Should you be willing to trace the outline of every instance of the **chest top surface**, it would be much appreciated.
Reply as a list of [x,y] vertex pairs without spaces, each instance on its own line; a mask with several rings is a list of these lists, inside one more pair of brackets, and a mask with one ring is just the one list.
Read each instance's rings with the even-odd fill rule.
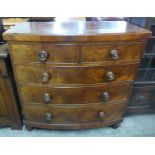
[[25,22],[17,24],[13,27],[4,33],[3,36],[4,39],[10,41],[26,41],[47,42],[75,42],[73,41],[80,42],[102,41],[117,41],[138,40],[144,40],[150,37],[151,33],[151,31],[139,27],[131,24],[124,21],[104,21],[100,22],[96,21],[91,22],[81,21],[77,21],[75,22]]

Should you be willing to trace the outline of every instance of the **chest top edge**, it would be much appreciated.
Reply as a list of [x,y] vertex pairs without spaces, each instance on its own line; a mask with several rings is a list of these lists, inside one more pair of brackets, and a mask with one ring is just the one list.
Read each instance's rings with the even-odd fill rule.
[[25,22],[17,24],[13,27],[7,31],[3,33],[3,36],[4,40],[11,41],[21,41],[42,42],[94,42],[103,41],[107,42],[112,41],[124,41],[139,40],[143,40],[148,39],[151,35],[151,31],[145,29],[128,23],[124,21],[113,21],[93,22],[89,22],[80,21],[76,22]]

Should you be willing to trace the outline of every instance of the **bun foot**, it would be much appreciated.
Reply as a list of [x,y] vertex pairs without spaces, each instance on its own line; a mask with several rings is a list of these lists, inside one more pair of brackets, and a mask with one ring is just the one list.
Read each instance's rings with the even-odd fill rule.
[[32,127],[28,126],[24,127],[27,129],[25,130],[32,131]]
[[12,126],[11,129],[13,130],[17,130],[17,127],[16,126]]
[[12,126],[11,129],[14,130],[22,130],[22,126]]
[[120,127],[120,124],[115,124],[113,125],[110,126],[114,129],[118,129],[116,128]]

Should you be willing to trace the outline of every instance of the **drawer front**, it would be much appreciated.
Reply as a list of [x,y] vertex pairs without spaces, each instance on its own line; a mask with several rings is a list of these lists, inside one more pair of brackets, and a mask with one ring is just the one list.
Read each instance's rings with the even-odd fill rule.
[[[13,60],[13,63],[43,63],[51,64],[72,63],[77,63],[80,61],[86,63],[93,63],[100,62],[104,63],[109,62],[109,64],[120,62],[120,60],[128,61],[135,60],[139,60],[142,54],[145,44],[142,42],[138,42],[136,43],[125,43],[93,44],[85,44],[79,45],[69,44],[11,44],[11,52]],[[79,51],[81,45],[81,60],[78,58],[80,57],[79,53]]]
[[81,47],[82,53],[83,62],[100,62],[109,61],[112,63],[122,60],[126,61],[135,60],[139,60],[141,56],[144,49],[145,44],[143,42],[139,42],[137,43],[130,43],[114,44],[116,43],[110,44],[96,44],[84,45]]
[[103,83],[112,82],[129,81],[134,80],[136,69],[137,71],[138,64],[131,64],[127,65],[123,65],[105,66],[97,66],[93,67],[89,66],[85,67],[78,66],[70,67],[54,67],[34,66],[36,67],[28,66],[15,66],[16,77],[17,77],[18,82],[26,82],[31,83],[46,84],[88,84]]
[[13,62],[14,63],[20,63],[24,62],[33,63],[45,63],[43,62],[50,63],[77,63],[78,59],[78,46],[74,45],[60,45],[54,44],[56,45],[42,44],[11,44],[11,51]]
[[103,104],[113,102],[119,100],[127,100],[128,96],[128,93],[132,85],[131,83],[125,83],[123,84],[108,84],[96,86],[84,87],[41,87],[33,86],[21,85],[20,88],[20,92],[24,103],[32,102],[35,103],[54,104],[81,104],[98,103],[102,102]]
[[56,106],[52,107],[43,105],[31,105],[24,106],[24,116],[26,121],[29,122],[51,123],[82,123],[91,122],[106,121],[110,121],[120,119],[123,113],[124,107],[125,109],[125,104],[123,103],[120,103],[116,104],[109,104],[105,106],[105,105],[84,106],[83,107],[75,106],[62,106],[64,107]]

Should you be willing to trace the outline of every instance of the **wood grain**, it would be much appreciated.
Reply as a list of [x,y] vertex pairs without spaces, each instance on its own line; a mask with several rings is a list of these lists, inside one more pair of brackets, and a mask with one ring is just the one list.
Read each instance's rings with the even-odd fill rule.
[[3,36],[4,40],[13,41],[20,41],[41,42],[98,42],[107,41],[105,42],[112,41],[124,41],[143,40],[148,39],[151,35],[151,31],[144,29],[128,23],[124,21],[111,21],[95,22],[91,22],[77,21],[75,22],[30,22],[20,23],[15,26],[4,33]]
[[[45,44],[29,43],[30,44],[25,43],[11,44],[10,46],[12,53],[13,63],[17,64],[24,63],[53,65],[57,65],[55,64],[61,65],[68,64],[68,65],[80,63],[85,63],[89,64],[93,63],[112,64],[126,64],[126,62],[139,61],[139,60],[141,56],[145,45],[144,42],[126,42],[122,43],[116,42],[117,43],[111,42],[113,43],[97,43],[99,44],[94,43],[73,44],[49,44],[43,43]],[[47,59],[43,62],[40,61],[38,56],[41,51],[45,51],[48,55]],[[118,50],[119,54],[119,58],[115,60],[111,57],[110,51],[114,49]]]
[[2,93],[2,92],[1,88],[2,89],[0,86],[0,118],[7,118],[8,116],[7,109],[6,111],[5,101],[4,97]]
[[46,59],[45,63],[77,63],[78,61],[78,47],[77,45],[69,44],[26,44],[22,43],[24,44],[11,44],[12,56],[14,64],[15,63],[25,63],[23,62],[32,63],[41,63],[38,57],[39,52],[44,51],[48,54],[47,61]]
[[[51,85],[68,84],[91,84],[117,82],[129,81],[133,81],[135,76],[135,73],[137,69],[138,65],[138,63],[136,64],[121,65],[105,66],[93,66],[95,67],[88,66],[86,67],[80,66],[66,67],[68,66],[54,67],[47,67],[41,66],[37,67],[31,66],[25,65],[27,66],[17,65],[15,67],[16,76],[18,81],[19,82],[34,83],[39,84],[43,84],[47,85],[47,84]],[[115,79],[112,81],[108,81],[106,75],[108,71],[112,71],[115,75]],[[49,80],[45,83],[42,82],[43,73],[48,73],[49,75]]]
[[10,126],[14,129],[21,129],[22,123],[20,117],[17,100],[15,98],[14,86],[12,74],[11,66],[9,66],[10,62],[9,64],[8,54],[6,50],[7,46],[7,45],[4,44],[3,47],[0,47],[0,126]]
[[[107,84],[94,86],[74,87],[43,87],[28,85],[20,85],[20,89],[21,95],[23,102],[23,104],[34,103],[53,104],[70,104],[68,105],[75,104],[89,104],[93,103],[93,104],[97,103],[101,103],[105,104],[121,100],[127,100],[128,96],[128,92],[131,88],[132,87],[132,83],[123,83],[121,84]],[[103,92],[108,92],[108,93],[110,97],[108,101],[105,101],[102,95]],[[46,103],[44,96],[45,92],[46,93],[50,94],[50,101]]]
[[[45,123],[47,122],[45,117],[46,113],[50,113],[53,117],[52,118],[48,123],[80,123],[102,121],[100,122],[105,121],[119,120],[121,117],[123,113],[124,107],[125,109],[125,104],[123,103],[120,103],[116,104],[101,105],[85,106],[62,106],[64,107],[58,106],[54,106],[52,107],[48,105],[30,105],[24,106],[23,110],[24,110],[25,115],[25,120],[28,122],[38,122]],[[98,116],[99,112],[103,112],[105,113],[105,117],[102,119]]]
[[[21,102],[25,125],[29,128],[34,127],[50,129],[75,129],[99,127],[103,126],[116,125],[121,122],[126,104],[136,73],[140,60],[142,56],[146,41],[151,35],[150,31],[122,21],[110,21],[106,22],[54,22],[34,23],[36,22],[18,24],[3,34],[4,39],[8,41],[10,46],[10,53]],[[43,50],[48,56],[44,62],[40,62],[38,58],[38,53]],[[114,60],[111,54],[111,50],[117,50],[118,54],[119,54],[118,59]],[[108,99],[107,101],[103,100],[103,93],[104,91]],[[48,104],[44,99],[45,95],[48,100]],[[108,79],[114,79],[109,81]]]
[[[88,44],[82,45],[81,49],[82,55],[82,62],[88,62],[86,63],[97,62],[109,62],[109,60],[111,64],[115,63],[116,61],[118,62],[123,60],[124,61],[128,61],[139,60],[141,56],[144,49],[144,42],[131,43],[125,42],[126,43],[121,43],[97,44]],[[113,49],[117,50],[119,54],[119,58],[115,60],[113,60],[111,55],[110,53]],[[122,61],[121,64],[123,64]]]
[[4,78],[0,77],[0,108],[1,106],[0,111],[0,126],[10,126],[14,129],[21,129],[22,124],[19,112],[17,106],[17,102],[16,102],[13,90],[13,88],[12,86],[9,78]]

